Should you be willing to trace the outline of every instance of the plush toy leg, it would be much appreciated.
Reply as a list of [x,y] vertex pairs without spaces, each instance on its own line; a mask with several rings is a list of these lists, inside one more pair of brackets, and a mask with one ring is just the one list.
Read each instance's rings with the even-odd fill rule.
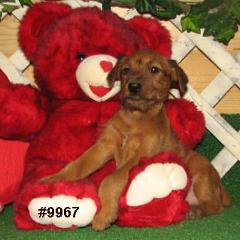
[[99,207],[99,202],[95,188],[91,182],[86,180],[87,181],[71,182],[61,182],[53,184],[39,184],[38,182],[26,184],[15,203],[15,216],[14,218],[16,226],[20,229],[28,230],[37,229],[62,229],[82,227],[91,223]]
[[121,199],[120,204],[119,218],[117,223],[122,226],[133,226],[137,227],[156,226],[165,226],[183,220],[188,209],[188,205],[185,199],[187,189],[188,190],[190,183],[188,175],[185,169],[183,161],[175,155],[171,153],[163,153],[152,159],[146,159],[142,161],[138,167],[134,168],[130,174],[129,184],[126,189],[125,193]]

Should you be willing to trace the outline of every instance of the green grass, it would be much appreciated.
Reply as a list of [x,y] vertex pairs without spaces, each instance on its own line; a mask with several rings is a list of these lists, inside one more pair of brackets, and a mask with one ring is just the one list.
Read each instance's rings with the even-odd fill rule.
[[[113,240],[130,240],[135,239],[139,240],[143,239],[180,240],[236,240],[240,239],[240,161],[223,177],[223,182],[233,197],[233,205],[225,210],[222,214],[207,217],[199,220],[187,221],[181,222],[180,224],[159,228],[126,228],[114,226],[103,232],[95,232],[89,227],[78,229],[79,230],[57,231],[38,230],[32,231],[21,231],[16,229],[13,223],[13,211],[11,205],[6,207],[0,218],[0,239],[11,240],[50,240],[54,239],[63,240],[92,240],[90,239],[99,240],[101,239],[106,240],[110,239]],[[213,135],[207,132],[205,138],[196,149],[210,159],[213,159],[216,154],[224,147],[215,139]],[[225,115],[224,117],[228,120],[235,129],[240,130],[240,115]]]

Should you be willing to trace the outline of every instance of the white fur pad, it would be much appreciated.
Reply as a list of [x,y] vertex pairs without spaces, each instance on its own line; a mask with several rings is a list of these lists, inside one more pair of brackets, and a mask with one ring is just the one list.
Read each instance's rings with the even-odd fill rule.
[[177,190],[184,189],[187,184],[187,175],[183,167],[175,163],[164,163],[166,164],[158,163],[149,165],[144,171],[139,173],[132,181],[127,193],[127,198],[126,198],[128,206],[140,206],[146,204],[150,202],[155,198],[163,198],[169,195],[173,190]]
[[[90,198],[85,198],[79,199],[75,197],[71,196],[62,195],[58,195],[51,198],[47,197],[43,197],[37,198],[32,199],[28,206],[29,213],[33,221],[37,222],[37,223],[45,225],[49,224],[53,224],[57,227],[62,228],[69,228],[73,226],[83,227],[91,223],[96,213],[97,209],[95,202]],[[44,216],[39,215],[41,207],[47,209],[44,215]]]

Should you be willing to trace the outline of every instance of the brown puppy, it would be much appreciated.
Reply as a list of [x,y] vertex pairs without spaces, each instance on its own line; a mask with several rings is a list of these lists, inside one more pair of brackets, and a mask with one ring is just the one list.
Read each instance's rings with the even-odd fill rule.
[[178,154],[185,160],[193,179],[191,188],[187,197],[191,207],[188,218],[197,218],[202,216],[221,212],[223,208],[231,203],[230,197],[224,189],[221,184],[219,175],[206,158],[182,145],[171,128],[164,107],[164,101],[168,99],[170,88],[178,88],[182,96],[186,92],[187,78],[183,71],[174,61],[168,60],[151,50],[147,49],[140,51],[129,57],[122,58],[116,65],[109,76],[109,80],[110,84],[117,80],[121,80],[122,90],[122,107],[107,124],[96,144],[83,154],[80,158],[69,164],[57,174],[43,179],[44,182],[53,182],[61,180],[77,180],[85,177],[92,173],[104,165],[108,160],[115,158],[117,168],[114,173],[106,177],[101,184],[99,192],[102,208],[95,217],[92,225],[95,230],[103,230],[116,220],[117,216],[119,199],[126,184],[127,184],[129,171],[136,165],[137,165],[142,157],[151,157],[163,151],[172,151]]

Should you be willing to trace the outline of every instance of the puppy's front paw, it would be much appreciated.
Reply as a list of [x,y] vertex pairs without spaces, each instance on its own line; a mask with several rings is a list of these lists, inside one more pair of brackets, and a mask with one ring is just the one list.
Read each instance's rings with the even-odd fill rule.
[[94,218],[94,219],[92,223],[92,228],[97,231],[102,231],[109,227],[116,219],[118,215],[108,210],[101,210]]

